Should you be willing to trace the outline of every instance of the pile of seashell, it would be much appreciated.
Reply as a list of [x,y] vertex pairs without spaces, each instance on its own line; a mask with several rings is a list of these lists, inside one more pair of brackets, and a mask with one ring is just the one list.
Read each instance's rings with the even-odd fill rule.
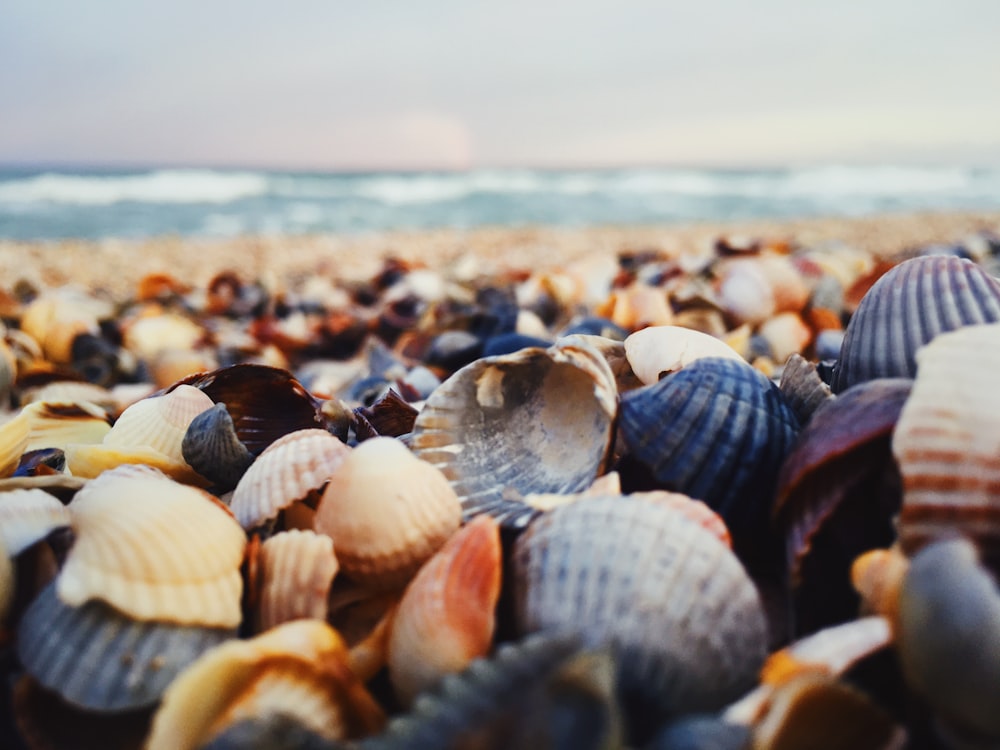
[[628,252],[563,269],[460,279],[391,261],[366,284],[317,277],[291,291],[221,273],[204,289],[192,289],[168,276],[148,276],[128,301],[68,290],[18,289],[5,293],[0,392],[7,414],[0,428],[0,746],[14,748],[685,748],[975,748],[1000,746],[1000,420],[1000,282],[988,273],[1000,244],[980,237],[976,252],[877,259],[850,249],[722,240],[705,256]]

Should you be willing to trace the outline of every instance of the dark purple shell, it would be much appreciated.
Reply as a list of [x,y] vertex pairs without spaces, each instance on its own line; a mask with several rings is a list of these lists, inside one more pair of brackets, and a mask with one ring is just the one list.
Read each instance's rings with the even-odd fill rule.
[[835,394],[855,384],[878,378],[916,377],[916,351],[941,333],[969,325],[1000,321],[1000,283],[971,261],[953,256],[922,256],[903,262],[883,275],[865,295],[849,323],[831,385]]

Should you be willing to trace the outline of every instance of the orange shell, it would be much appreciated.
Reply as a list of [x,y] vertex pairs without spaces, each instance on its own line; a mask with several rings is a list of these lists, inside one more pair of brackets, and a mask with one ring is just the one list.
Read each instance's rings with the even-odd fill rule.
[[330,538],[312,531],[292,530],[274,535],[261,545],[258,561],[263,573],[258,614],[258,631],[264,631],[282,623],[297,619],[314,619],[325,620],[327,615],[329,590],[339,567]]

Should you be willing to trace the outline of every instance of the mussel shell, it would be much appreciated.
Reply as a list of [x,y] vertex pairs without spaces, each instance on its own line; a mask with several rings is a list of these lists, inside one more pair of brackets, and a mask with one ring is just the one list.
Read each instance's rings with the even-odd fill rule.
[[660,488],[683,493],[706,503],[723,517],[730,529],[736,551],[748,565],[777,556],[777,541],[770,538],[770,507],[778,472],[799,430],[798,420],[776,385],[748,364],[730,359],[703,358],[653,384],[622,395],[619,413],[620,434],[627,451],[627,460],[645,467],[653,481],[640,479],[638,488],[623,468],[623,486],[626,490]]
[[832,383],[833,393],[838,393],[857,383],[877,378],[901,377],[913,378],[917,371],[916,352],[939,334],[964,326],[1000,321],[1000,283],[971,261],[951,256],[924,256],[905,261],[883,275],[864,296],[848,325]]
[[60,601],[53,585],[49,585],[38,596],[22,617],[18,637],[18,655],[26,670],[44,686],[59,693],[66,701],[86,709],[105,712],[123,711],[154,705],[176,675],[206,650],[236,635],[235,629],[195,627],[156,622],[136,622],[97,600],[71,608]]
[[234,488],[255,458],[239,439],[232,419],[224,403],[220,402],[196,416],[189,425],[182,441],[182,452],[184,459],[195,471],[213,482],[217,491],[224,492]]
[[767,627],[758,593],[740,563],[724,543],[683,512],[654,501],[616,496],[584,498],[541,515],[516,542],[512,560],[512,579],[515,619],[520,633],[547,631],[574,633],[591,647],[613,646],[619,659],[618,680],[628,704],[655,720],[690,712],[717,710],[752,686],[767,649]]

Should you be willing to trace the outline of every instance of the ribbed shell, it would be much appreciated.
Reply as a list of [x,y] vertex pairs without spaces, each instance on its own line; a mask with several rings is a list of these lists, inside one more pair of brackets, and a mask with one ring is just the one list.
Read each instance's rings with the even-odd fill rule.
[[347,665],[347,650],[340,636],[326,623],[314,620],[300,620],[282,625],[250,640],[229,642],[207,653],[188,668],[171,684],[154,719],[146,747],[150,750],[187,750],[200,747],[230,724],[255,716],[262,717],[279,713],[288,714],[329,739],[358,736],[378,731],[384,721],[383,713]]
[[657,716],[719,709],[753,685],[766,653],[768,638],[765,618],[757,591],[733,553],[720,541],[682,513],[654,502],[619,497],[585,498],[539,517],[517,541],[513,556],[513,597],[516,623],[521,632],[549,631],[574,633],[590,646],[613,645],[619,655],[619,684],[626,694]]
[[625,339],[624,345],[627,358],[635,375],[646,385],[656,383],[662,375],[680,370],[701,358],[728,358],[744,362],[739,353],[727,344],[713,336],[694,330],[677,326],[652,326],[633,333]]
[[218,403],[194,417],[182,440],[182,457],[194,470],[214,483],[217,491],[227,491],[233,488],[253,462],[254,457],[238,438],[233,421],[224,403]]
[[18,656],[27,671],[44,686],[59,693],[66,701],[86,709],[105,712],[123,711],[154,705],[177,674],[208,649],[236,636],[235,629],[192,627],[156,622],[136,622],[101,602],[91,601],[80,607],[69,607],[59,600],[53,584],[39,594],[23,616],[18,631]]
[[314,529],[332,537],[342,571],[356,582],[379,588],[392,588],[404,585],[459,527],[461,519],[461,506],[451,486],[440,471],[416,457],[394,438],[376,437],[359,444],[335,470],[325,490],[317,511]]
[[389,641],[388,658],[390,677],[398,697],[407,705],[421,692],[437,683],[446,674],[461,671],[475,658],[486,656],[491,648],[495,624],[494,612],[500,593],[502,559],[499,526],[490,516],[483,515],[474,519],[451,538],[420,570],[407,587],[395,616]]
[[600,473],[610,447],[617,394],[614,378],[602,354],[577,340],[565,346],[523,349],[513,354],[482,358],[462,368],[433,392],[416,419],[410,444],[415,454],[442,471],[461,500],[465,520],[482,512],[491,512],[510,487],[522,496],[532,493],[572,493],[586,488]]
[[236,486],[230,504],[231,509],[242,526],[248,530],[259,526],[276,517],[281,510],[306,497],[310,492],[321,489],[335,471],[351,453],[351,449],[331,434],[321,429],[305,429],[288,434],[272,443],[257,459],[244,474]]
[[104,446],[123,448],[151,447],[178,462],[183,462],[182,442],[189,425],[195,417],[213,406],[212,400],[201,391],[191,386],[182,385],[164,395],[142,399],[126,409],[119,417],[104,439]]
[[101,443],[111,428],[107,414],[103,409],[89,402],[34,402],[24,407],[22,411],[29,418],[29,438],[25,451],[56,447],[62,448],[71,443]]
[[16,489],[0,493],[0,538],[9,554],[15,556],[42,539],[56,529],[69,526],[71,522],[71,513],[55,496],[41,489]]
[[656,383],[623,395],[619,412],[619,432],[631,457],[649,470],[658,487],[703,500],[726,521],[740,556],[761,554],[757,548],[767,536],[774,488],[779,469],[799,431],[797,419],[777,387],[748,364],[730,359],[702,358]]
[[917,370],[916,352],[939,334],[966,326],[1000,321],[1000,283],[970,261],[953,256],[925,256],[904,261],[882,276],[865,295],[849,323],[832,383],[833,392],[838,393],[857,383],[877,378],[900,377],[913,378]]
[[242,589],[240,570],[246,539],[242,530],[224,507],[209,494],[162,478],[151,478],[139,472],[120,473],[116,469],[93,481],[77,494],[70,506],[76,539],[57,581],[57,591],[63,602],[76,607],[92,599],[100,599],[138,620],[154,620],[214,627],[235,627],[241,620],[240,602]]
[[328,611],[328,598],[331,584],[339,568],[331,538],[308,530],[293,530],[276,534],[261,545],[258,564],[262,573],[258,610],[258,631],[264,631],[282,623],[297,619],[326,619]]
[[899,522],[899,535],[904,551],[911,553],[927,540],[958,532],[977,541],[990,566],[1000,563],[1000,394],[995,374],[1000,370],[1000,324],[981,326],[971,326],[940,336],[918,353],[918,370],[912,393],[903,408],[893,436],[892,449],[903,478],[903,505]]

